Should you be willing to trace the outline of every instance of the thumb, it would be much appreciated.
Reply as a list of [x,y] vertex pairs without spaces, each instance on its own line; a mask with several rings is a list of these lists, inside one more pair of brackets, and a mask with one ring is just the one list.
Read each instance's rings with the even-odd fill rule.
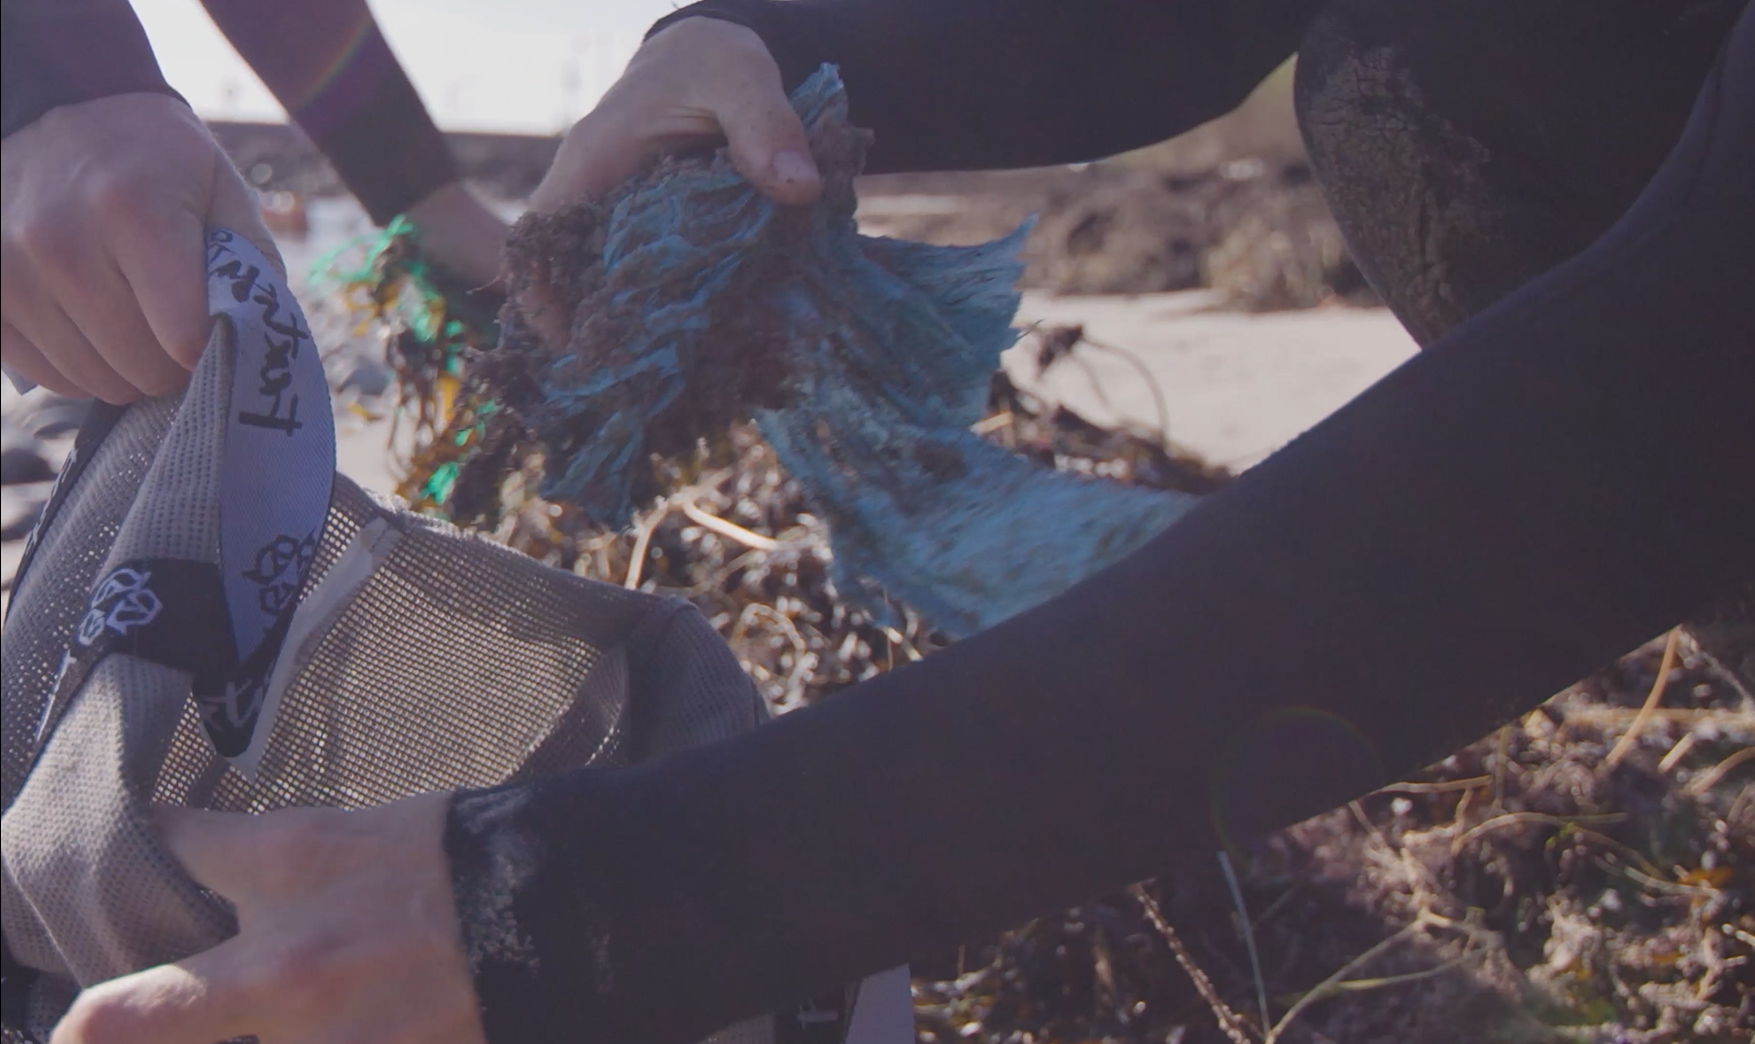
[[84,989],[53,1031],[50,1044],[185,1044],[192,1041],[227,1040],[261,1031],[264,1015],[251,987],[251,972],[263,962],[252,959],[251,945],[236,936],[217,947],[174,964],[155,967]]
[[221,153],[216,159],[222,168],[216,172],[214,192],[207,217],[207,228],[227,228],[243,236],[259,249],[275,266],[283,279],[287,276],[286,267],[275,242],[262,219],[260,201]]
[[717,115],[728,144],[729,157],[742,175],[758,190],[785,205],[804,205],[815,201],[821,192],[821,176],[812,157],[804,126],[788,101],[776,73],[770,81],[731,93],[728,103],[718,109]]

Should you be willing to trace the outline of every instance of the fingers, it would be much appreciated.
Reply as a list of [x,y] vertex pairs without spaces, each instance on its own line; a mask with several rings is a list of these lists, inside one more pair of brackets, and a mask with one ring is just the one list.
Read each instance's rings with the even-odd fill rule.
[[[113,307],[130,312],[125,335],[119,322],[107,332],[118,339],[109,343],[131,345],[135,351],[125,354],[146,356],[169,364],[186,373],[195,367],[207,343],[211,324],[207,299],[204,234],[199,218],[182,207],[150,207],[130,216],[128,220],[113,222],[106,231],[110,253],[122,282]],[[79,294],[79,300],[91,300],[92,294]]]
[[[113,257],[97,249],[70,252],[59,265],[40,266],[36,273],[52,300],[38,300],[37,316],[55,325],[44,335],[67,339],[51,352],[47,343],[41,347],[61,365],[88,366],[91,355],[99,358],[108,372],[123,381],[125,398],[118,399],[98,385],[88,385],[94,393],[113,402],[130,401],[140,395],[155,396],[172,393],[187,380],[187,369],[158,348],[160,344],[142,311],[142,300]],[[160,269],[205,280],[199,262],[181,265],[161,263]],[[57,311],[68,319],[66,325],[55,320]],[[189,267],[194,272],[178,272]]]
[[536,282],[518,291],[516,298],[519,314],[535,331],[540,340],[552,350],[562,350],[570,341],[570,328],[574,317],[562,302],[562,297],[551,288]]
[[[177,388],[198,363],[210,339],[212,321],[209,311],[205,265],[205,235],[209,228],[227,228],[251,240],[285,277],[285,266],[276,245],[261,218],[259,202],[223,155],[215,154],[211,202],[205,216],[175,205],[142,206],[111,223],[108,246],[131,292],[122,295],[116,308],[131,311],[136,339],[144,333],[163,353],[137,352],[155,363],[162,358],[174,361],[183,372],[170,374],[168,391]],[[124,342],[97,340],[99,344]]]
[[249,960],[238,938],[176,964],[165,965],[103,983],[83,991],[55,1029],[49,1044],[203,1044],[255,1034],[266,1028],[258,1004],[262,993],[249,985]]
[[540,213],[551,213],[571,203],[590,198],[602,198],[623,181],[632,176],[658,151],[657,143],[641,141],[635,131],[622,129],[613,110],[607,113],[601,106],[576,123],[564,138],[553,162],[529,200],[530,210]]
[[653,37],[637,53],[623,76],[594,110],[570,130],[548,174],[531,198],[531,209],[547,213],[584,198],[602,198],[664,150],[695,141],[723,137],[734,165],[756,188],[781,203],[797,205],[814,201],[821,192],[821,177],[812,159],[804,129],[786,97],[779,69],[758,35],[744,27],[706,17],[681,21]]
[[727,140],[730,157],[738,170],[760,191],[783,204],[801,205],[813,202],[821,192],[821,177],[812,158],[804,127],[785,96],[777,68],[769,61],[766,66],[739,70],[744,79],[737,88],[727,93],[716,114]]
[[510,228],[459,181],[453,181],[437,189],[410,207],[404,214],[418,229],[422,253],[436,261],[452,275],[474,288],[493,287],[503,289],[499,282],[504,247]]
[[[272,236],[262,218],[260,202],[254,192],[245,183],[225,154],[215,147],[212,157],[215,180],[205,222],[207,228],[224,227],[241,234],[259,249],[276,267],[282,277],[286,277],[285,263]],[[203,312],[206,306],[203,292]]]
[[140,391],[108,363],[53,298],[39,298],[27,308],[6,307],[6,323],[34,348],[61,376],[61,383],[74,385],[79,395],[92,395],[112,404],[126,404],[140,398]]
[[69,397],[83,397],[86,393],[56,369],[33,344],[8,323],[0,323],[0,358],[14,373],[32,383]]
[[254,199],[203,124],[181,102],[155,94],[124,94],[62,107],[6,138],[3,204],[3,319],[30,348],[17,349],[39,372],[45,363],[62,376],[53,386],[68,385],[115,403],[171,392],[183,385],[207,344],[209,327],[204,265],[204,229],[212,223],[234,228],[280,264]]
[[201,1044],[253,1034],[265,1044],[369,1041],[373,1044],[482,1044],[478,1007],[461,941],[442,840],[449,795],[424,794],[368,810],[291,809],[255,816],[159,807],[149,814],[162,839],[196,880],[234,900],[240,934],[214,949],[185,960],[101,984],[82,993],[52,1037],[52,1044]]

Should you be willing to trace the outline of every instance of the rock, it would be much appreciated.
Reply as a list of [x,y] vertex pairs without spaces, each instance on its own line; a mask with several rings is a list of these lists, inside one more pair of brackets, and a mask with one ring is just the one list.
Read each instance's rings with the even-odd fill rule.
[[1357,304],[1375,303],[1306,164],[1254,160],[1229,162],[1204,172],[1160,171],[1120,162],[1097,163],[1081,169],[1048,168],[1022,176],[968,175],[916,187],[936,189],[938,194],[865,198],[861,217],[872,233],[935,243],[974,244],[1003,235],[1033,212],[1038,218],[1023,254],[1030,263],[1019,286],[1062,294],[1132,294],[1207,288],[1220,291],[1227,305],[1255,312],[1309,307],[1336,299]]
[[374,397],[384,394],[391,386],[394,376],[390,369],[382,363],[362,358],[341,382],[338,391],[351,389],[364,397]]
[[54,439],[76,433],[91,407],[91,400],[68,398],[40,390],[23,402],[16,414],[15,421],[19,428],[38,439]]
[[8,484],[0,487],[0,540],[7,541],[20,540],[27,536],[36,523],[49,499],[54,483],[50,481],[38,481],[27,484]]
[[0,450],[0,486],[11,487],[16,485],[42,482],[53,479],[56,472],[47,459],[32,445],[7,446]]
[[38,391],[9,402],[5,416],[0,418],[0,485],[7,486],[45,481],[54,478],[89,407],[88,403]]
[[0,544],[0,615],[4,614],[8,606],[10,593],[19,567],[22,561],[25,543],[21,540]]

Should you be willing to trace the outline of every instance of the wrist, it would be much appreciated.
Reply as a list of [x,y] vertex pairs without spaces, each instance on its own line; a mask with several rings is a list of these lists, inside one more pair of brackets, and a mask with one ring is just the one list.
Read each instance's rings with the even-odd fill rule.
[[417,230],[421,247],[430,259],[473,289],[489,288],[503,291],[500,281],[501,257],[510,228],[458,179],[441,185],[408,208],[403,215]]

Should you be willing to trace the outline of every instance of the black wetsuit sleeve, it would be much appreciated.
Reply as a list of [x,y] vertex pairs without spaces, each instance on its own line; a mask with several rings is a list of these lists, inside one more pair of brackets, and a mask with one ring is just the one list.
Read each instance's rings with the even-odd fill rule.
[[165,81],[142,26],[126,0],[5,0],[0,12],[0,136],[8,136],[57,107],[125,93],[153,92],[181,98]]
[[627,770],[591,771],[455,797],[446,836],[463,933],[491,1044],[570,1039],[679,1044],[753,1012],[1025,920],[1316,813],[1411,772],[1477,737],[1755,576],[1755,262],[1755,11],[1745,13],[1676,150],[1627,216],[1602,240],[1459,328],[1190,513],[1135,556],[1031,612],[744,737]]
[[364,0],[301,0],[295,3],[266,0],[202,0],[205,7],[231,43],[258,74],[297,125],[315,142],[374,221],[383,225],[459,175],[447,143],[385,39]]
[[988,169],[1087,161],[1171,137],[1235,108],[1264,77],[1293,53],[1321,0],[703,0],[658,21],[653,33],[687,17],[711,17],[751,27],[774,55],[789,91],[827,61],[839,66],[848,91],[851,118],[876,133],[868,171]]

